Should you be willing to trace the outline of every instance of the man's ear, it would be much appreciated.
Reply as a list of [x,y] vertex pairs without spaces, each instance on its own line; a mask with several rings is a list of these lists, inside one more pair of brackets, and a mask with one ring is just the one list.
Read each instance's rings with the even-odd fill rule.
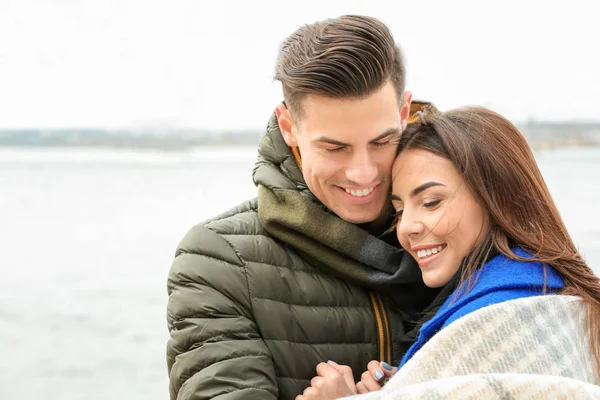
[[404,131],[406,128],[408,124],[408,120],[410,115],[411,104],[412,100],[412,94],[410,91],[406,91],[404,94],[403,98],[403,102],[401,106],[400,113],[402,131]]
[[298,145],[296,136],[293,131],[294,123],[288,109],[283,103],[280,103],[275,110],[278,123],[280,130],[285,141],[288,146],[293,147],[299,146]]

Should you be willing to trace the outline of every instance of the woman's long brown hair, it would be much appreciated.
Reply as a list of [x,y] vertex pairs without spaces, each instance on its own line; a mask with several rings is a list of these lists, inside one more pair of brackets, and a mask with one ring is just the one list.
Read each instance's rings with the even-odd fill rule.
[[562,275],[565,284],[562,294],[580,296],[587,306],[591,351],[598,371],[600,371],[600,280],[582,258],[571,238],[554,203],[526,139],[512,123],[497,113],[481,107],[465,107],[442,113],[429,108],[420,114],[420,121],[411,124],[400,138],[399,152],[405,149],[422,149],[443,157],[451,161],[477,196],[490,218],[490,227],[463,263],[461,282],[471,279],[483,262],[496,252],[518,261],[533,261],[514,254],[511,248],[519,247],[530,253],[536,261],[551,266]]

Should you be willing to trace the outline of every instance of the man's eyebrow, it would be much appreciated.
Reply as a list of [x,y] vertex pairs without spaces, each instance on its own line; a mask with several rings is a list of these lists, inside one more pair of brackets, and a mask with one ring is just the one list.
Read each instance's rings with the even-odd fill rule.
[[[432,187],[439,186],[445,186],[443,187],[447,186],[443,184],[438,182],[433,181],[429,181],[421,185],[414,189],[413,190],[410,195],[411,198],[416,196],[425,190]],[[402,201],[402,199],[398,196],[392,193],[391,194],[391,200],[394,201]]]
[[383,139],[393,135],[400,135],[400,130],[397,128],[390,128],[383,133],[377,137],[371,140],[369,143],[374,143],[382,140]]
[[313,142],[318,142],[330,144],[342,147],[349,146],[348,144],[342,142],[323,136],[322,136],[313,140]]
[[[349,144],[324,136],[320,136],[312,141],[317,142],[325,143],[337,146],[344,147],[350,146]],[[380,135],[368,142],[372,144],[379,141],[392,135],[399,135],[400,131],[398,128],[390,128]]]

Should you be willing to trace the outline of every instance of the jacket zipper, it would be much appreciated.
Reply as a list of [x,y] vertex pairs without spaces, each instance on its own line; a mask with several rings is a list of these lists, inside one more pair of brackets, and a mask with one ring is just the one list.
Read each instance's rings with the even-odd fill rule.
[[379,360],[384,361],[391,365],[392,364],[391,355],[391,335],[390,328],[386,312],[385,311],[384,304],[380,294],[376,292],[370,292],[371,301],[374,309],[378,331],[379,347]]

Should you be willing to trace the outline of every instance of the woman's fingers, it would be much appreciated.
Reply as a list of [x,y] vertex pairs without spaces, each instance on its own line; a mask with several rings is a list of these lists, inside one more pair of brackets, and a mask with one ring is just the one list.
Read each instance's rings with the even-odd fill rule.
[[366,387],[362,381],[356,384],[356,387],[358,394],[364,394],[369,393],[369,391]]
[[376,379],[371,371],[367,370],[361,376],[361,380],[360,382],[364,385],[368,392],[376,391],[380,390],[382,386]]

